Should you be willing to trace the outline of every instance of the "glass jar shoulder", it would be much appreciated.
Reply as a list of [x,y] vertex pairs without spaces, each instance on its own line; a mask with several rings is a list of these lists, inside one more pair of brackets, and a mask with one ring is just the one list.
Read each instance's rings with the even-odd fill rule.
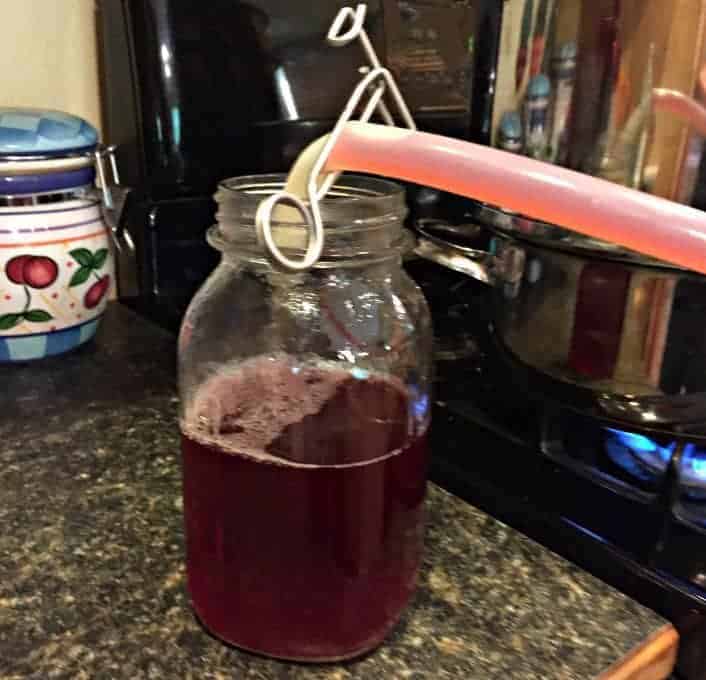
[[315,357],[329,361],[342,361],[370,370],[398,373],[398,362],[425,361],[431,346],[430,316],[423,295],[415,283],[398,267],[318,269],[295,275],[254,267],[222,262],[194,298],[186,313],[180,336],[180,367],[189,370],[197,364],[220,365],[258,355],[282,353],[300,357]]

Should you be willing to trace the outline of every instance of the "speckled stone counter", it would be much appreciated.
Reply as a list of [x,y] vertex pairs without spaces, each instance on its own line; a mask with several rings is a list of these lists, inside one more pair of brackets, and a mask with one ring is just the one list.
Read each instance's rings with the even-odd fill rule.
[[592,678],[602,672],[665,624],[660,618],[530,540],[436,487],[430,489],[425,563],[417,596],[401,624],[382,648],[355,663],[320,667],[288,664],[262,659],[224,646],[205,633],[190,612],[184,581],[178,444],[174,382],[174,338],[113,303],[95,343],[70,355],[30,365],[0,367],[0,678],[211,678],[315,680],[384,679]]

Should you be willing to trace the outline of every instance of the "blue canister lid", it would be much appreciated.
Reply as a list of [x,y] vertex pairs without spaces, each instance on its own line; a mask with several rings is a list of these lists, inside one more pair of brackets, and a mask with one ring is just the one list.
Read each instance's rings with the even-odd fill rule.
[[93,166],[83,168],[40,174],[30,174],[0,175],[0,196],[14,196],[30,194],[43,194],[64,191],[93,185],[95,178],[95,170]]
[[98,136],[96,129],[82,118],[63,112],[46,109],[0,107],[0,161],[9,156],[35,155],[55,157],[82,151],[92,150],[97,144]]

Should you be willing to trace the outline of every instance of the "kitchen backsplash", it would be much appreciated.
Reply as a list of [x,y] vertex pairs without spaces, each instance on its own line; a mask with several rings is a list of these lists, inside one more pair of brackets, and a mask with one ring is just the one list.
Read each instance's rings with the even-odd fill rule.
[[9,105],[46,107],[63,110],[81,116],[100,128],[100,110],[96,34],[96,0],[6,0],[2,5],[4,31],[0,47],[0,63],[3,71],[0,104]]

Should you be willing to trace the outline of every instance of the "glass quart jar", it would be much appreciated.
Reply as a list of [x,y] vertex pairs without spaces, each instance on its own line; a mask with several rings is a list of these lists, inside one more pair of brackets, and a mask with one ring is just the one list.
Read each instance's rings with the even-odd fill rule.
[[[323,254],[312,270],[292,273],[274,267],[256,238],[255,211],[264,198],[283,187],[284,176],[254,176],[226,180],[217,191],[218,224],[209,231],[209,242],[223,253],[220,264],[191,301],[182,325],[179,341],[183,483],[188,585],[194,609],[205,627],[221,639],[250,651],[292,660],[327,661],[354,657],[378,645],[396,623],[413,592],[421,557],[427,462],[427,431],[430,417],[431,329],[428,309],[421,291],[401,268],[403,252],[411,245],[402,221],[406,212],[403,189],[390,181],[343,175],[321,203],[326,236]],[[306,225],[274,222],[274,240],[291,257],[303,253]]]

